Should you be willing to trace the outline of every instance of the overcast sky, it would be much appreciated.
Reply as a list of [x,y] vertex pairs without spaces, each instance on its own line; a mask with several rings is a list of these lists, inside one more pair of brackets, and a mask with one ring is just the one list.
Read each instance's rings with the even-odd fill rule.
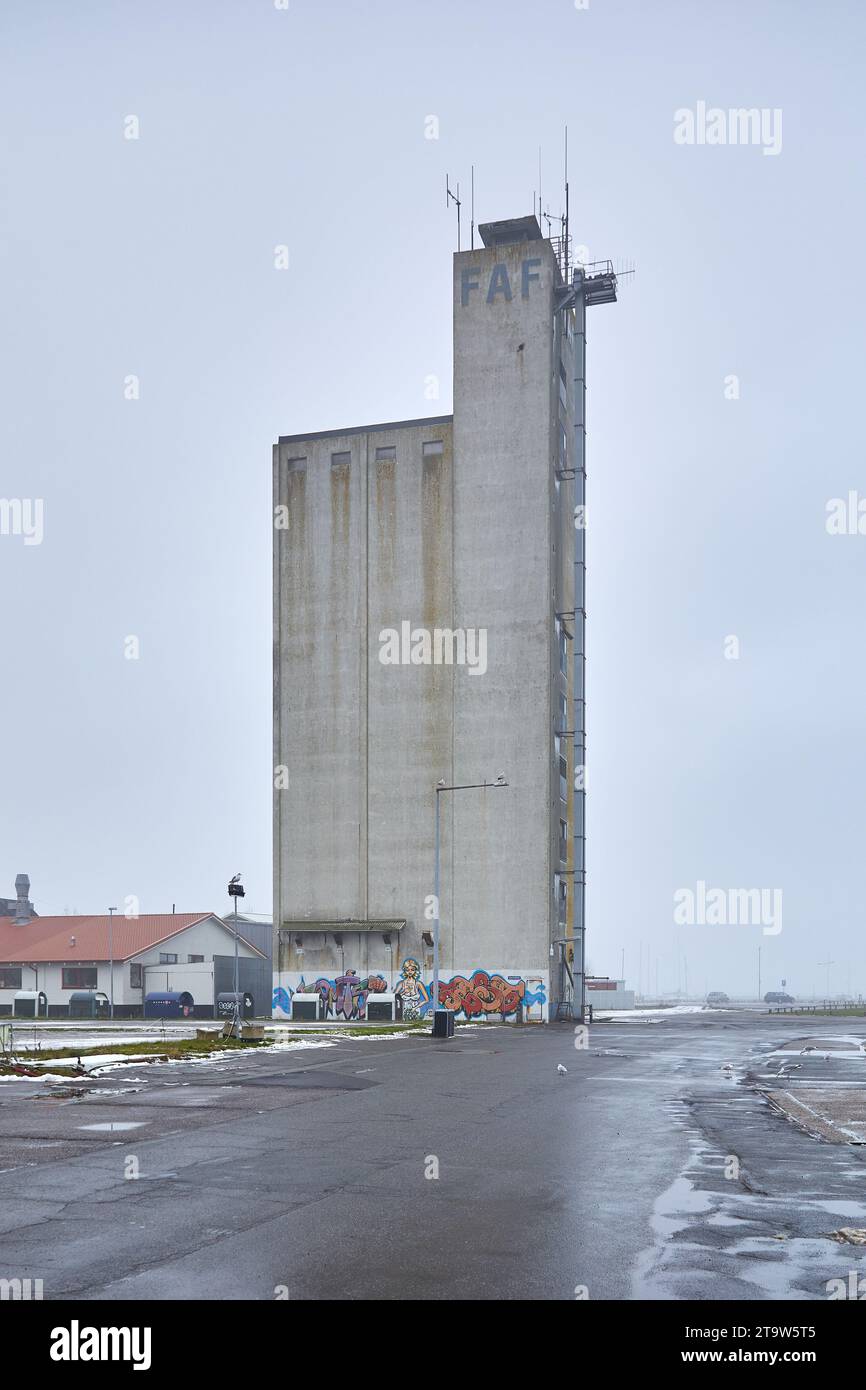
[[[803,994],[830,989],[866,989],[863,889],[866,536],[827,534],[827,502],[866,490],[861,424],[865,258],[862,85],[866,12],[859,0],[738,0],[716,7],[685,0],[565,0],[445,2],[274,0],[3,0],[1,96],[2,498],[43,500],[42,544],[0,534],[4,692],[0,896],[27,870],[39,912],[94,912],[137,898],[143,911],[224,909],[227,877],[243,870],[249,910],[271,908],[271,446],[276,435],[451,411],[451,256],[457,235],[443,195],[446,170],[466,194],[474,161],[479,221],[531,212],[541,145],[545,199],[559,212],[563,125],[569,125],[572,231],[592,255],[636,264],[617,305],[590,309],[588,354],[589,590],[589,964],[599,973],[619,971],[622,949],[632,984],[645,952],[644,985],[690,989],[755,990],[760,945],[764,985]],[[782,930],[674,924],[674,893],[697,886],[782,891]],[[677,143],[675,112],[765,107],[773,138],[752,144]],[[438,403],[423,394],[430,373],[443,383]],[[274,268],[277,245],[289,246],[289,269]]]

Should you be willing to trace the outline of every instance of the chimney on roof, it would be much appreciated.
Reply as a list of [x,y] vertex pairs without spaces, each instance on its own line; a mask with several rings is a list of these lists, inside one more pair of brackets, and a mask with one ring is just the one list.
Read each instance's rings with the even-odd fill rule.
[[30,881],[27,874],[17,874],[15,883],[17,897],[16,908],[14,921],[15,925],[24,926],[28,925],[31,919],[32,905],[29,900]]

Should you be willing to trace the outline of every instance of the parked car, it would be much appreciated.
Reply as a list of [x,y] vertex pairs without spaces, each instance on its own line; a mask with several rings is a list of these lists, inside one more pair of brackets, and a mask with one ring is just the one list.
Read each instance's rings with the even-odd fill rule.
[[793,1004],[795,1001],[794,997],[784,992],[770,991],[764,995],[764,1003],[777,1005],[784,1004]]
[[719,991],[711,991],[706,998],[706,1004],[713,1006],[724,1005],[730,1002],[729,997],[725,992]]

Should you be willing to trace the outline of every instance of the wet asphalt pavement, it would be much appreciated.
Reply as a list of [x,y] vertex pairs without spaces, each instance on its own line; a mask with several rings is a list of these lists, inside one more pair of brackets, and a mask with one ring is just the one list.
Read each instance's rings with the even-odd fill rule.
[[866,1249],[830,1239],[840,1227],[866,1227],[866,1146],[813,1138],[766,1100],[765,1090],[810,1095],[810,1088],[866,1088],[866,1055],[849,1042],[847,1055],[791,1051],[790,1070],[779,1050],[794,1039],[866,1038],[866,1019],[798,1019],[718,1011],[593,1025],[586,1049],[575,1049],[572,1026],[465,1028],[446,1044],[427,1038],[344,1038],[329,1047],[312,1040],[297,1051],[252,1052],[207,1062],[126,1066],[80,1083],[0,1082],[0,1276],[42,1278],[45,1299],[273,1299],[278,1289],[291,1299],[573,1299],[584,1290],[591,1299],[827,1299],[827,1280],[866,1275]]

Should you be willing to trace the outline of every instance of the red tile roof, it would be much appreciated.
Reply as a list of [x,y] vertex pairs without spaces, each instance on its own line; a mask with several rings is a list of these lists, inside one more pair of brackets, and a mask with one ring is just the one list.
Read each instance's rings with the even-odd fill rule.
[[[108,914],[95,916],[42,916],[34,918],[26,926],[14,925],[14,918],[0,917],[0,963],[103,961],[109,961],[109,918]],[[131,920],[118,913],[112,920],[112,952],[115,962],[128,959],[169,939],[193,925],[211,918],[225,925],[215,913],[145,914]],[[257,949],[238,934],[240,939],[253,950]],[[228,939],[233,939],[233,934],[227,926]]]

